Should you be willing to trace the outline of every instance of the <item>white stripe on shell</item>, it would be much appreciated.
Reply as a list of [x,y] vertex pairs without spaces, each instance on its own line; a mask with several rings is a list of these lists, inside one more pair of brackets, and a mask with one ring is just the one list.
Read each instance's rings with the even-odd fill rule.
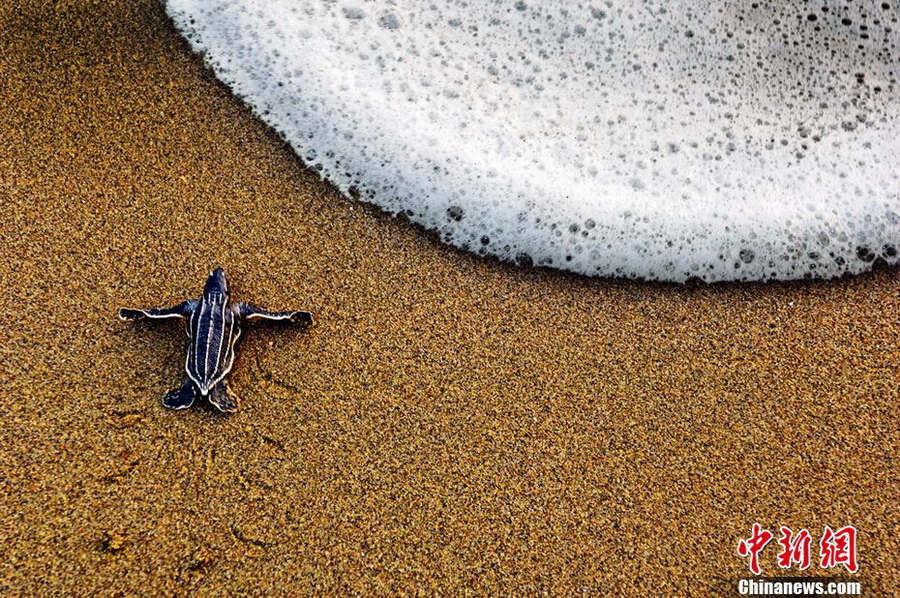
[[[206,320],[207,324],[207,330],[206,337],[204,341],[204,344],[206,348],[204,352],[204,358],[202,374],[202,378],[206,379],[208,375],[208,357],[210,342],[210,338],[213,328],[213,318],[212,314],[214,306],[214,302],[209,302],[208,316],[200,321]],[[199,341],[198,343],[198,355],[199,353]]]
[[224,297],[222,297],[221,329],[219,336],[219,345],[215,357],[215,368],[212,373],[218,372],[222,357],[222,347],[224,340],[224,332],[225,316],[227,305]]
[[231,354],[230,354],[227,366],[223,367],[221,373],[210,383],[210,389],[211,389],[224,379],[231,370],[233,366],[234,358],[234,348],[242,330],[238,328],[236,333],[232,339],[231,344]]
[[[190,333],[191,339],[194,344],[194,351],[189,351],[186,361],[186,370],[188,375],[202,393],[202,385],[199,379],[199,373],[198,369],[197,356],[199,352],[199,327],[202,315],[206,306],[205,297],[201,302],[199,309],[196,309],[190,321],[192,326]],[[192,353],[193,355],[193,373],[190,364]]]

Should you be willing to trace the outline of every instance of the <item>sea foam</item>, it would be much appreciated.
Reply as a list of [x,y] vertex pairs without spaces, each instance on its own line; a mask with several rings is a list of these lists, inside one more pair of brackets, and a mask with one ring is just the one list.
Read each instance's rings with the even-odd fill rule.
[[880,262],[897,264],[900,245],[900,27],[896,0],[829,2],[596,0],[592,2],[520,0],[316,0],[165,0],[174,23],[221,80],[291,144],[301,158],[349,196],[359,197],[435,230],[449,244],[524,264],[555,267],[586,274],[680,281],[696,278],[708,281],[824,277],[863,271]]

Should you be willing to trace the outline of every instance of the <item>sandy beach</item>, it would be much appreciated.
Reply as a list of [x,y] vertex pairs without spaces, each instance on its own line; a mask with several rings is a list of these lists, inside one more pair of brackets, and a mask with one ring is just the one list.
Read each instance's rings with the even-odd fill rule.
[[[810,529],[817,543],[824,527],[857,526],[859,574],[813,568],[784,574],[833,576],[860,581],[868,595],[890,595],[900,589],[900,438],[900,281],[896,268],[834,281],[698,286],[595,280],[548,271],[518,269],[448,248],[410,224],[340,196],[206,71],[154,1],[102,2],[6,2],[0,9],[0,354],[0,594],[8,596],[256,595],[365,594],[734,595],[736,581],[750,573],[735,549],[754,524]],[[161,408],[160,397],[182,381],[186,338],[180,324],[134,325],[115,319],[116,308],[170,305],[199,294],[208,271],[226,266],[235,299],[277,309],[308,309],[317,317],[309,331],[257,326],[243,339],[231,381],[242,410],[228,417],[203,407],[175,413]],[[764,576],[777,576],[774,542],[761,556]]]

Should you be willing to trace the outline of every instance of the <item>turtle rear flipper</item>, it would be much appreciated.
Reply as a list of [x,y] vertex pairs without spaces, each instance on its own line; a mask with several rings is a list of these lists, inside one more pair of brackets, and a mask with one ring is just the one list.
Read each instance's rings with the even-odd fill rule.
[[164,407],[171,409],[177,410],[189,408],[195,401],[197,393],[196,389],[192,381],[187,379],[181,387],[169,391],[164,397],[162,401]]
[[215,385],[210,391],[208,395],[210,403],[216,407],[220,412],[231,413],[237,411],[238,407],[238,398],[230,389],[224,380]]

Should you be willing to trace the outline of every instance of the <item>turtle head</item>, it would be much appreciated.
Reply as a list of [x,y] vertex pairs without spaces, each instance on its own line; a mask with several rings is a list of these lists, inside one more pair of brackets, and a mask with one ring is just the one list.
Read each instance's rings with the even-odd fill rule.
[[224,269],[220,267],[211,272],[205,284],[203,295],[208,297],[214,294],[220,294],[228,297],[228,285]]

